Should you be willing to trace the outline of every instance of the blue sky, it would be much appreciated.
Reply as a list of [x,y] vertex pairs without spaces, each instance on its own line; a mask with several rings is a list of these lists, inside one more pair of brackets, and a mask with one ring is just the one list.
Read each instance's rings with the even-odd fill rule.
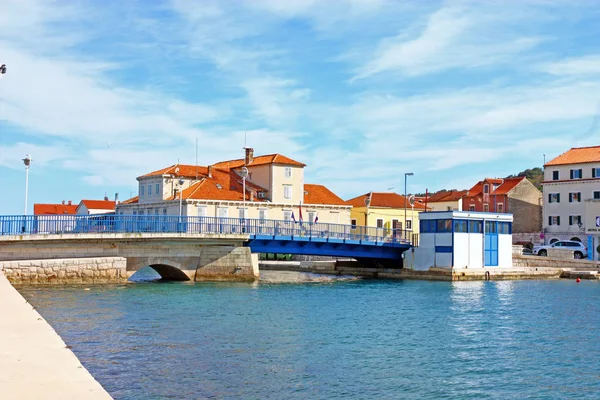
[[549,159],[573,146],[600,145],[600,127],[593,121],[600,112],[600,9],[595,1],[508,0],[504,1],[296,0],[245,0],[212,1],[164,0],[97,1],[3,0],[0,9],[0,63],[7,63],[8,71],[0,80],[0,214],[15,214],[23,211],[25,173],[21,160],[27,152],[34,158],[30,173],[30,211],[33,203],[112,197],[117,191],[122,201],[137,191],[136,176],[178,162],[195,164],[195,144],[198,139],[200,165],[243,156],[244,133],[257,154],[277,152],[306,163],[306,182],[325,184],[345,199],[373,190],[404,192],[404,172],[415,172],[409,179],[408,192],[469,187],[483,177],[503,176],[543,164],[543,153]]

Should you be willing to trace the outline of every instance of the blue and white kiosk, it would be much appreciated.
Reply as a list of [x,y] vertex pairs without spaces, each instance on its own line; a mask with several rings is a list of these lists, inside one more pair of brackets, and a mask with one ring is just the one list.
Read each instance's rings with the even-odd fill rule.
[[413,257],[406,266],[418,270],[427,270],[431,268],[486,268],[491,267],[512,268],[512,229],[513,215],[468,211],[443,211],[441,212],[423,212],[419,214],[420,224],[420,231],[419,246],[415,248]]

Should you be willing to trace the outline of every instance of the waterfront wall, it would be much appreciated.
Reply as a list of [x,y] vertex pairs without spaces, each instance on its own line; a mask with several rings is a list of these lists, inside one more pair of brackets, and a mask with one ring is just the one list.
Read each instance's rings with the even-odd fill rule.
[[48,260],[24,260],[0,262],[0,268],[11,284],[80,284],[115,283],[122,283],[127,281],[126,266],[126,259],[119,257],[106,257],[102,258],[52,259]]
[[574,269],[587,269],[600,267],[600,262],[596,261],[580,260],[575,260],[571,254],[569,258],[565,258],[534,256],[521,255],[513,257],[513,267],[520,267],[543,268],[554,268],[565,269],[569,268]]

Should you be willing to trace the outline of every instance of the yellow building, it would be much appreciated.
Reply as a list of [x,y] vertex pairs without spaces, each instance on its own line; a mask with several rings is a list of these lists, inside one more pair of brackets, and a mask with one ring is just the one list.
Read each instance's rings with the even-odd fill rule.
[[414,203],[414,207],[404,196],[394,193],[370,192],[346,201],[346,204],[352,206],[351,213],[351,224],[354,226],[363,226],[382,228],[389,230],[390,234],[400,237],[411,239],[413,234],[419,234],[419,213],[426,210],[424,205],[419,203]]

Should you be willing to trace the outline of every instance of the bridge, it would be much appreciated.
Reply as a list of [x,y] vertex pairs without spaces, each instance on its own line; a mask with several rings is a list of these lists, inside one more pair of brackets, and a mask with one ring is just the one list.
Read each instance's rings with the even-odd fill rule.
[[276,253],[327,256],[386,261],[399,268],[402,266],[402,253],[412,247],[416,237],[409,239],[399,230],[338,224],[301,222],[274,220],[207,217],[150,216],[104,215],[0,216],[0,261],[97,257],[125,257],[128,276],[145,266],[151,266],[164,278],[184,280],[199,280],[205,278],[255,277],[257,273],[257,255],[253,258],[250,254],[265,253]]

